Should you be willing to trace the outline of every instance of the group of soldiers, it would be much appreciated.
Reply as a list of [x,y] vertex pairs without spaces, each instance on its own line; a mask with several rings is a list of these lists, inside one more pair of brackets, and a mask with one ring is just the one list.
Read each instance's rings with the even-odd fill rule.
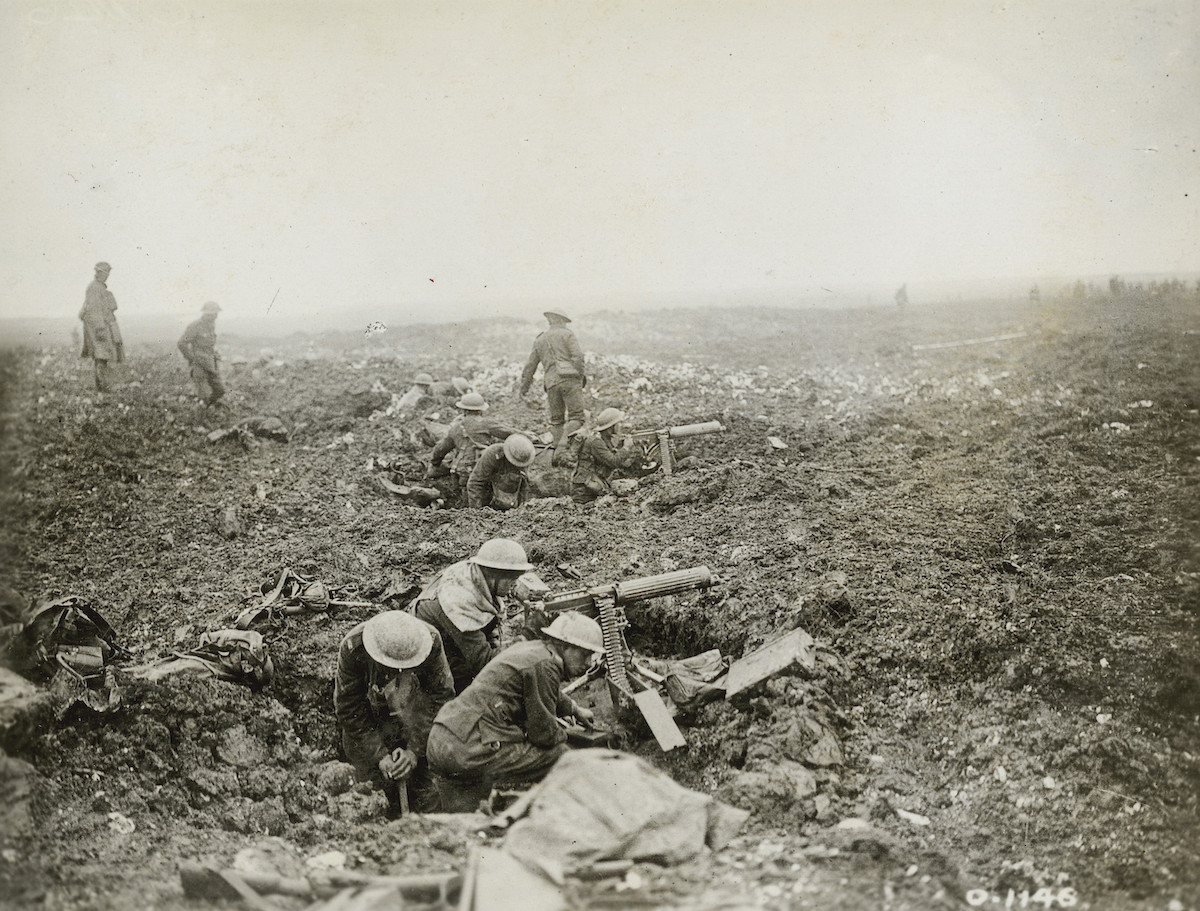
[[[584,392],[587,382],[582,349],[568,325],[570,318],[559,309],[544,311],[550,327],[537,336],[519,382],[518,397],[525,397],[541,365],[549,412],[551,465],[573,469],[571,495],[577,502],[589,502],[611,491],[611,478],[617,469],[630,467],[641,455],[634,448],[620,444],[620,424],[627,415],[615,407],[603,408],[589,427]],[[460,413],[451,424],[445,437],[434,446],[426,478],[451,502],[465,502],[465,506],[507,509],[519,505],[528,495],[529,485],[526,470],[536,458],[537,450],[530,436],[484,416],[489,407],[482,395],[470,391],[455,403]]]
[[[106,284],[112,268],[108,262],[98,262],[94,268],[94,278],[86,290],[84,303],[79,313],[83,326],[83,347],[81,357],[93,359],[96,390],[110,392],[112,385],[112,364],[124,362],[124,343],[115,314],[118,303]],[[189,324],[176,344],[189,366],[191,376],[201,397],[209,405],[218,405],[226,392],[219,371],[219,355],[216,350],[215,318],[221,309],[217,303],[209,301],[202,306],[200,318]]]
[[517,641],[502,650],[499,645],[505,598],[511,595],[519,577],[532,569],[522,544],[500,537],[483,543],[473,557],[450,565],[435,576],[405,610],[383,611],[351,629],[339,644],[334,701],[344,752],[360,780],[373,782],[388,798],[390,815],[402,814],[407,799],[415,811],[441,810],[451,794],[487,792],[496,782],[530,782],[542,778],[566,748],[565,718],[591,725],[595,715],[562,692],[563,681],[582,676],[605,651],[598,621],[574,611],[562,611],[542,630],[525,628]]
[[[571,497],[584,503],[610,492],[614,471],[631,465],[640,456],[634,449],[618,444],[625,413],[614,407],[603,408],[589,427],[584,391],[588,382],[581,345],[569,327],[570,317],[559,309],[544,311],[549,327],[537,336],[519,382],[518,396],[526,396],[540,365],[548,406],[553,465],[572,469]],[[459,414],[431,453],[426,478],[449,503],[504,510],[520,505],[530,494],[527,472],[538,452],[531,436],[487,417],[488,401],[463,385],[456,406]],[[107,284],[111,265],[99,262],[79,316],[83,324],[83,358],[93,358],[97,391],[111,390],[113,364],[124,361],[124,345],[115,314],[117,303]],[[215,324],[221,308],[211,300],[202,306],[200,318],[189,324],[176,345],[185,359],[200,397],[210,406],[219,405],[226,392],[220,373]],[[431,376],[421,373],[405,397],[415,404],[435,384]]]
[[[596,666],[605,650],[598,621],[576,611],[562,611],[543,627],[526,625],[515,642],[501,648],[501,625],[519,577],[533,569],[521,544],[505,537],[485,541],[471,558],[450,565],[433,577],[404,610],[386,610],[353,627],[340,641],[333,702],[344,752],[360,779],[373,782],[387,796],[391,815],[412,809],[437,810],[455,789],[470,794],[501,781],[533,781],[543,776],[567,747],[566,719],[591,725],[594,714],[562,692],[562,684]],[[520,379],[518,396],[526,396],[540,365],[548,403],[552,464],[572,467],[572,497],[585,502],[608,492],[613,471],[631,464],[638,454],[617,442],[623,411],[604,407],[592,422],[585,408],[586,374],[583,353],[564,312],[554,309],[544,312],[550,327],[537,336]],[[526,472],[538,453],[533,438],[488,417],[489,403],[463,383],[455,385],[457,416],[430,454],[428,476],[447,496],[473,507],[513,508],[529,494]],[[112,267],[98,262],[80,314],[84,326],[83,355],[94,360],[96,387],[103,391],[111,387],[111,364],[124,360],[123,342],[115,317],[116,301],[106,284]],[[205,403],[217,404],[226,392],[219,373],[215,323],[220,306],[210,301],[177,342]],[[414,408],[435,386],[431,376],[419,373],[407,398]]]

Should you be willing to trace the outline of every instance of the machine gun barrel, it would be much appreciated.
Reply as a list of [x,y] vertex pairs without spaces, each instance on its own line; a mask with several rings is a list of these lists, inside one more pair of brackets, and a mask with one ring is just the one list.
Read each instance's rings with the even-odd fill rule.
[[646,449],[647,456],[651,458],[656,457],[664,473],[668,475],[673,474],[675,463],[674,440],[724,431],[725,427],[717,420],[712,421],[654,429],[635,431],[629,435],[633,440],[640,441]]
[[622,605],[696,589],[706,588],[714,584],[715,578],[707,566],[699,566],[617,583],[611,589],[616,604]]
[[708,567],[702,565],[685,569],[584,589],[576,589],[558,593],[546,598],[543,609],[548,613],[555,613],[565,610],[585,610],[594,608],[598,599],[611,599],[615,605],[624,605],[692,590],[707,588],[720,581]]
[[676,439],[724,431],[725,427],[717,420],[706,422],[670,427],[667,432],[672,439]]

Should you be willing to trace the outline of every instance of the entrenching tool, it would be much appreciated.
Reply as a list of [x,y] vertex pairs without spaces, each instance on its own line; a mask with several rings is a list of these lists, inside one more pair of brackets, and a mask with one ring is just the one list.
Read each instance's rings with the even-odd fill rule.
[[665,475],[672,475],[676,463],[675,448],[675,440],[725,431],[725,427],[718,421],[714,421],[631,432],[628,436],[642,446],[647,463],[645,467],[651,470],[660,464]]

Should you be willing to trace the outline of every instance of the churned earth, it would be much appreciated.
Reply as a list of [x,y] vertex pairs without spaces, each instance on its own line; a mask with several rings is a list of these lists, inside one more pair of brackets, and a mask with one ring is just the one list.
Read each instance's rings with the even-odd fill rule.
[[[729,846],[673,869],[641,864],[624,880],[577,888],[572,898],[590,907],[926,908],[1052,906],[1161,909],[1200,907],[1200,648],[1200,302],[1077,300],[864,310],[710,310],[591,314],[574,324],[590,360],[592,402],[624,408],[638,429],[719,419],[727,430],[681,447],[685,470],[642,477],[629,494],[583,507],[550,495],[512,512],[415,508],[386,490],[380,480],[420,482],[434,423],[452,417],[451,398],[406,415],[395,408],[416,371],[468,378],[509,424],[544,431],[543,399],[512,394],[536,326],[507,320],[266,341],[221,337],[231,392],[224,411],[196,404],[177,353],[134,341],[115,393],[90,392],[88,366],[65,346],[3,353],[3,579],[26,603],[71,594],[86,597],[116,628],[134,664],[195,646],[200,632],[226,627],[284,567],[328,585],[338,599],[397,607],[430,575],[497,534],[522,540],[547,585],[570,588],[555,566],[569,563],[590,586],[704,564],[723,580],[714,590],[631,606],[629,639],[641,653],[669,659],[716,648],[733,659],[798,626],[819,643],[816,673],[772,678],[736,700],[707,705],[683,726],[690,747],[663,756],[651,740],[631,747],[685,784],[753,812]],[[197,860],[225,866],[245,847],[275,854],[280,869],[333,850],[365,874],[461,869],[471,846],[489,841],[474,816],[383,820],[378,799],[346,781],[332,719],[332,672],[339,637],[377,608],[350,607],[277,618],[261,625],[277,673],[262,693],[227,681],[171,678],[154,684],[121,675],[122,706],[101,714],[57,691],[4,730],[0,901],[18,908],[206,908],[181,892],[178,865]],[[289,439],[210,434],[256,414],[279,418]],[[562,493],[562,474],[539,469],[539,491]]]

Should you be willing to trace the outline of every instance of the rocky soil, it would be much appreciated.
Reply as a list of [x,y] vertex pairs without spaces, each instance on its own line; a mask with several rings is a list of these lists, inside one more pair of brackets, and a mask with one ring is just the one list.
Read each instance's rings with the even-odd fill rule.
[[[631,642],[656,658],[685,657],[713,647],[734,658],[797,626],[819,643],[818,673],[774,678],[737,700],[707,705],[684,727],[690,748],[663,756],[651,741],[632,747],[683,782],[754,813],[732,845],[675,869],[642,864],[618,886],[601,883],[578,897],[594,907],[926,908],[1052,906],[1161,909],[1200,907],[1200,648],[1200,303],[1104,299],[889,310],[602,313],[574,324],[591,362],[593,402],[625,408],[638,428],[719,419],[728,431],[687,445],[688,469],[641,478],[628,495],[586,506],[544,496],[511,513],[414,508],[381,487],[381,478],[419,479],[431,420],[450,416],[449,399],[407,415],[394,408],[416,371],[469,378],[508,423],[544,431],[542,398],[511,396],[536,325],[503,321],[270,341],[222,338],[231,393],[224,411],[196,404],[177,353],[133,345],[115,393],[92,393],[88,367],[65,346],[3,353],[2,581],[25,603],[70,594],[86,597],[115,627],[138,663],[194,646],[201,632],[226,627],[283,567],[328,584],[338,598],[394,605],[424,579],[496,534],[520,539],[551,588],[570,587],[554,567],[569,562],[593,585],[705,563],[724,580],[716,590],[631,607]],[[100,714],[58,689],[3,732],[0,900],[16,908],[203,908],[180,891],[179,864],[196,859],[226,865],[246,847],[276,854],[282,866],[335,850],[363,873],[461,869],[470,846],[486,841],[472,817],[382,819],[378,797],[352,788],[339,759],[331,707],[333,662],[340,635],[375,609],[355,607],[278,618],[262,626],[277,676],[263,692],[218,680],[170,679],[153,684],[121,676],[122,706]],[[253,415],[276,416],[290,433],[286,442],[245,434],[208,437]],[[542,492],[562,492],[562,478],[541,471]],[[931,344],[1016,335],[952,348]]]

